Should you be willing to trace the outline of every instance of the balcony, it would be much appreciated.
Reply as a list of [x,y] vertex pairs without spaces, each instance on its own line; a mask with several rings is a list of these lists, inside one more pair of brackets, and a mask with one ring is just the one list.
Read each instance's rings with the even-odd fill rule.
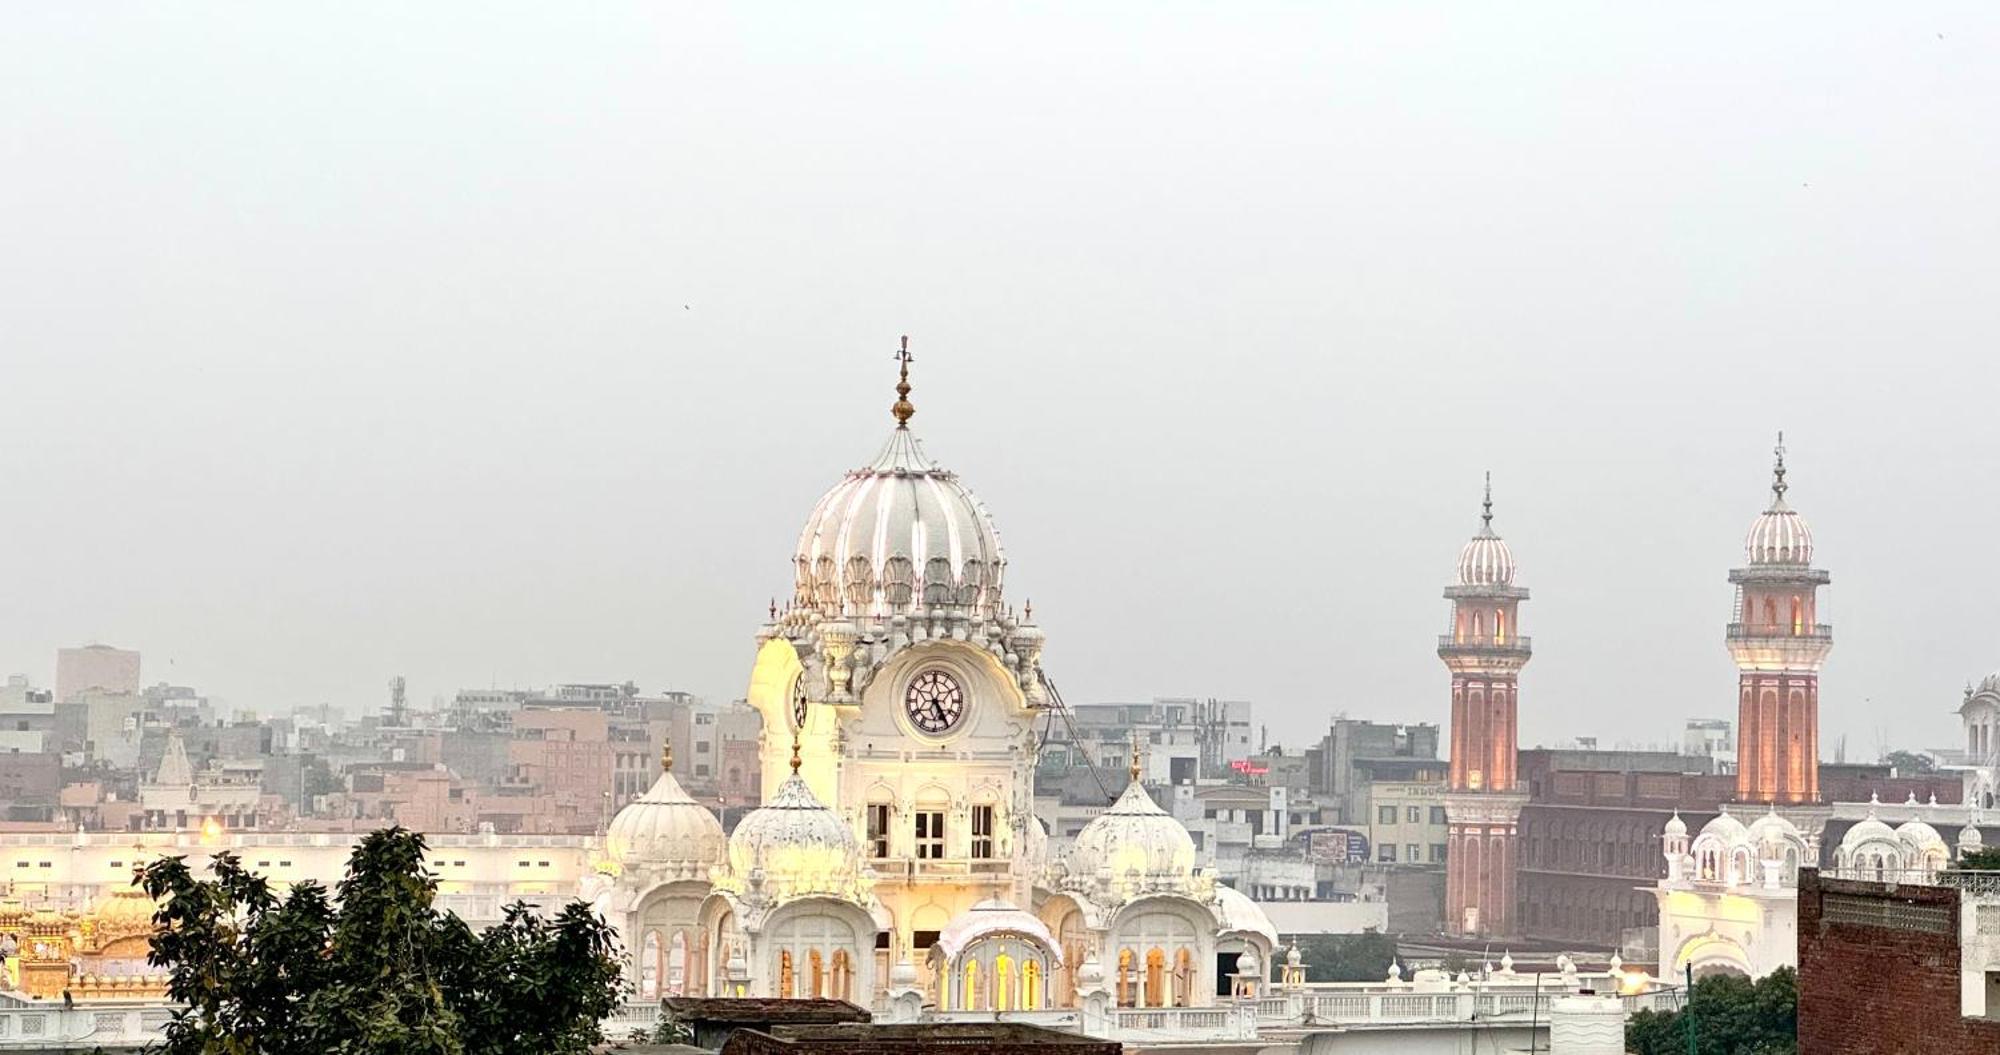
[[1814,642],[1831,642],[1832,630],[1830,624],[1813,624],[1759,623],[1755,624],[1729,623],[1726,629],[1726,640],[1741,641],[1781,639],[1796,639]]
[[1528,655],[1531,651],[1531,638],[1526,636],[1499,636],[1488,633],[1479,635],[1466,634],[1462,636],[1450,634],[1439,635],[1438,646],[1440,651],[1450,650],[1501,655]]

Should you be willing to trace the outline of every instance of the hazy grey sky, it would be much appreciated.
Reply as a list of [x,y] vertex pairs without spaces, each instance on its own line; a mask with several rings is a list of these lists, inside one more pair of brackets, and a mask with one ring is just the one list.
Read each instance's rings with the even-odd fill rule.
[[626,678],[726,699],[742,692],[767,597],[787,591],[795,535],[819,493],[874,451],[888,426],[895,336],[912,334],[920,433],[993,509],[1011,557],[1010,594],[1030,598],[1051,638],[1045,662],[1072,702],[1181,693],[1249,698],[1288,747],[1317,734],[1330,714],[1444,721],[1448,677],[1433,652],[1455,551],[1475,527],[1481,471],[1494,471],[1498,526],[1521,560],[1537,657],[1524,674],[1522,739],[1669,740],[1686,716],[1734,716],[1734,674],[1721,640],[1744,529],[1766,502],[1772,432],[1791,439],[1793,501],[1815,527],[1837,642],[1823,682],[1823,742],[1953,744],[1960,686],[2000,665],[2000,368],[1999,364],[2000,9],[1991,4],[1061,5],[91,5],[10,4],[0,34],[0,502],[0,667],[51,681],[55,648],[98,639],[145,651],[147,679],[196,684],[236,705],[377,707],[398,672],[420,700],[464,686]]

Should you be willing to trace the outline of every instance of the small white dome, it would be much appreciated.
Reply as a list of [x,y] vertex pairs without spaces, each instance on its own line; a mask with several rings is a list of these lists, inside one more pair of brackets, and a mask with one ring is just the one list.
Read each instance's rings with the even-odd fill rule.
[[1274,949],[1278,944],[1279,936],[1267,914],[1248,897],[1231,887],[1218,885],[1216,889],[1216,909],[1219,933],[1241,932],[1259,935]]
[[1958,834],[1958,845],[1961,851],[1977,850],[1981,848],[1983,841],[1983,837],[1978,827],[1968,823]]
[[638,799],[618,811],[606,833],[607,854],[622,867],[654,866],[683,870],[695,878],[704,877],[710,867],[723,863],[727,839],[715,814],[688,795],[669,770],[664,769],[654,785]]
[[1196,852],[1191,835],[1179,821],[1159,808],[1135,778],[1112,806],[1088,823],[1075,838],[1064,860],[1064,872],[1071,883],[1090,883],[1100,871],[1107,872],[1115,885],[1123,883],[1133,871],[1148,879],[1169,882],[1191,880],[1196,866]]
[[1920,854],[1926,851],[1942,851],[1947,849],[1948,845],[1937,830],[1929,824],[1920,820],[1911,820],[1895,828],[1895,835]]
[[790,775],[767,803],[744,816],[730,836],[728,846],[729,871],[739,882],[757,871],[790,895],[847,893],[862,870],[858,843],[848,823],[816,798],[804,780],[796,772]]
[[1043,922],[1033,915],[997,898],[988,898],[974,905],[972,909],[952,920],[939,935],[936,946],[947,963],[955,962],[964,949],[981,938],[1005,934],[1016,935],[1048,952],[1054,964],[1061,966],[1061,954],[1058,944]]
[[1725,805],[1717,816],[1704,824],[1699,834],[1700,838],[1712,837],[1732,846],[1748,842],[1748,829],[1738,820],[1728,812]]
[[1686,836],[1688,828],[1676,809],[1664,827],[1664,835],[1669,836]]
[[1254,949],[1246,949],[1238,954],[1236,961],[1236,973],[1243,975],[1261,976],[1262,964]]
[[1752,823],[1747,830],[1747,837],[1759,853],[1760,859],[1782,860],[1787,847],[1798,848],[1803,846],[1803,837],[1794,823],[1778,814],[1774,808]]
[[1872,808],[1866,817],[1851,827],[1843,835],[1840,846],[1844,850],[1853,849],[1870,842],[1898,842],[1896,831],[1879,819]]

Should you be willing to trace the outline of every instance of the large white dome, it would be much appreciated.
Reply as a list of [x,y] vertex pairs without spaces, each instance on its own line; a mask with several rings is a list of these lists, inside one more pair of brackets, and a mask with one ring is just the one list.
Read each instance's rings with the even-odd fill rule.
[[956,475],[931,460],[907,425],[898,425],[873,461],[850,472],[819,500],[802,530],[795,557],[795,601],[828,617],[882,615],[927,608],[943,608],[993,615],[999,612],[1006,558],[989,512]]
[[664,768],[659,778],[643,796],[618,811],[607,832],[606,853],[623,868],[653,867],[686,874],[692,878],[704,878],[709,868],[723,862],[727,838],[715,814],[688,795],[668,769]]

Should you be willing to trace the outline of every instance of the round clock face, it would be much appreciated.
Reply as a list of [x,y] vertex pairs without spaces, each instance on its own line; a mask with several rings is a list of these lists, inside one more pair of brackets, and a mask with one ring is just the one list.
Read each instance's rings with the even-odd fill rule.
[[791,707],[794,727],[802,729],[807,716],[808,702],[806,688],[804,684],[803,673],[795,679],[792,691]]
[[935,735],[945,733],[956,726],[964,714],[965,699],[962,688],[950,674],[942,670],[932,669],[919,674],[910,682],[905,695],[905,709],[910,721],[921,731]]

